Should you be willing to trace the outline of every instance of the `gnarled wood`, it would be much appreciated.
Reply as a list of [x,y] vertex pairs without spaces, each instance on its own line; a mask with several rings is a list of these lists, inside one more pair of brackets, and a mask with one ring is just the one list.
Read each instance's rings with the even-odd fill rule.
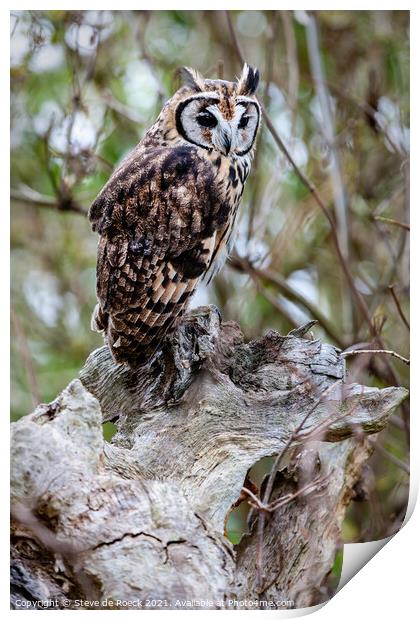
[[[79,377],[51,405],[43,406],[13,426],[12,496],[15,520],[14,565],[16,592],[29,600],[38,598],[41,590],[59,599],[79,597],[117,606],[117,601],[136,601],[144,607],[149,599],[164,601],[163,607],[177,608],[197,599],[200,607],[219,608],[232,606],[229,600],[259,598],[280,607],[280,600],[292,600],[295,607],[315,604],[326,597],[322,587],[340,543],[340,525],[360,469],[372,450],[365,437],[383,429],[394,408],[405,398],[406,390],[398,388],[377,389],[345,384],[343,360],[334,346],[303,338],[305,330],[285,337],[273,332],[247,345],[235,323],[221,323],[218,310],[203,307],[183,319],[174,337],[149,367],[135,370],[115,365],[106,347],[91,353]],[[255,556],[259,545],[252,518],[249,533],[235,549],[223,535],[225,517],[239,496],[248,470],[262,457],[276,454],[285,450],[271,499],[293,492],[320,475],[326,479],[313,490],[276,510],[265,526],[263,555],[264,587],[257,587]],[[111,443],[103,442],[101,421],[113,419],[118,430]],[[21,553],[22,537],[31,540],[31,550]],[[36,563],[45,548],[50,561]],[[297,437],[294,430],[308,417]]]

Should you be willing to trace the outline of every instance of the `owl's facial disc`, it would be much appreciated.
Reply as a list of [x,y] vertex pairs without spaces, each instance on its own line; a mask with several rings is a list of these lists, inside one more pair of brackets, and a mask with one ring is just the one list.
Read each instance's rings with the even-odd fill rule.
[[253,147],[260,123],[260,108],[256,100],[246,97],[238,97],[236,100],[235,115],[233,120],[235,140],[235,151],[236,155],[241,156],[246,155]]
[[259,107],[255,100],[244,96],[237,97],[232,103],[232,107],[227,114],[221,103],[219,93],[202,93],[191,97],[180,103],[176,111],[176,124],[178,132],[186,141],[208,150],[214,149],[226,156],[233,154],[241,157],[250,151],[254,143],[260,120],[260,112]]

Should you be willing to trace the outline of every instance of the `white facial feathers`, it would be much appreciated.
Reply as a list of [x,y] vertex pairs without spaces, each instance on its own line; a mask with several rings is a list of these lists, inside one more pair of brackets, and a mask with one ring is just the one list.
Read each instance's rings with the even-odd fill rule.
[[[222,80],[207,80],[196,70],[185,67],[179,71],[185,85],[179,92],[186,97],[178,105],[175,111],[176,128],[180,136],[185,140],[208,151],[216,150],[226,156],[240,157],[247,154],[253,148],[260,121],[260,107],[255,96],[260,73],[245,62],[241,75],[236,82],[229,82]],[[188,97],[188,88],[190,92]]]
[[216,149],[226,156],[231,155],[242,156],[249,152],[254,143],[260,120],[260,113],[259,106],[255,99],[243,96],[235,97],[229,116],[223,110],[223,103],[220,98],[220,93],[214,92],[206,92],[193,95],[179,104],[176,113],[176,123],[178,131],[184,139],[191,143],[208,150]]

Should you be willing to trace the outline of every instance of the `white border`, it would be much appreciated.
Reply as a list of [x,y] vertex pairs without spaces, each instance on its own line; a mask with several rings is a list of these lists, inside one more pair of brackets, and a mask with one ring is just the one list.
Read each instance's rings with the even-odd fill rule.
[[[366,617],[379,617],[383,620],[397,616],[401,618],[412,618],[417,611],[418,561],[420,514],[418,508],[402,530],[365,566],[352,579],[338,594],[317,613],[320,620],[353,618],[357,613]],[[4,95],[0,100],[2,108],[1,116],[3,144],[1,151],[1,185],[3,196],[0,227],[1,241],[0,245],[2,274],[1,284],[4,288],[0,310],[0,344],[4,353],[1,360],[0,376],[3,400],[8,401],[5,395],[9,393],[8,351],[9,347],[9,315],[8,311],[9,289],[7,275],[9,271],[9,243],[7,238],[9,227],[9,143],[9,98]],[[419,42],[420,34],[418,14],[414,2],[405,2],[398,6],[393,2],[384,0],[380,2],[361,2],[341,3],[339,10],[411,10],[411,27],[412,63],[418,71],[420,57]],[[7,92],[9,81],[9,10],[40,10],[36,2],[14,2],[10,9],[0,9],[0,26],[1,30],[3,93]],[[416,235],[420,204],[417,179],[420,169],[417,144],[418,134],[418,117],[417,106],[412,105],[412,134],[416,138],[412,142],[411,170],[418,173],[412,175],[412,226]],[[1,565],[1,609],[9,613],[8,579],[8,516],[7,500],[3,502],[2,523],[3,561]],[[265,2],[258,6],[259,10],[306,9],[338,10],[336,3],[328,2],[319,3],[311,2],[300,4]],[[420,261],[417,244],[412,243],[411,263],[414,267],[412,282],[412,317],[420,316],[417,274]],[[208,5],[190,2],[164,2],[154,1],[154,10],[209,10]],[[88,3],[82,9],[139,10],[149,8],[149,4],[126,2],[117,9],[109,1],[98,3]],[[412,513],[417,496],[419,475],[418,459],[411,459],[411,487],[409,513]],[[210,4],[213,10],[255,9],[255,1],[223,3],[215,0]],[[419,424],[416,420],[418,412],[418,396],[415,391],[412,421],[412,443],[414,455],[418,450],[419,440]],[[413,332],[412,343],[412,377],[420,377],[417,356],[419,331],[412,319]],[[1,450],[0,464],[5,495],[8,496],[8,449]],[[305,610],[265,612],[271,616],[281,618],[302,616],[315,611],[315,607]],[[418,79],[411,70],[411,98],[413,104],[418,102]],[[165,613],[165,618],[185,617],[184,612],[178,611],[164,612],[154,611],[152,617],[157,620]],[[8,420],[7,407],[3,407],[2,421],[5,426],[2,435],[3,441],[8,435]],[[226,614],[230,612],[201,612],[187,614],[192,617]],[[58,10],[57,2],[42,2],[42,9]],[[250,620],[260,611],[239,612],[234,618],[241,618],[243,614]],[[65,9],[81,9],[81,4],[66,3]],[[53,618],[57,611],[42,612]],[[83,618],[84,611],[78,611],[78,617]],[[25,612],[14,611],[13,615]]]

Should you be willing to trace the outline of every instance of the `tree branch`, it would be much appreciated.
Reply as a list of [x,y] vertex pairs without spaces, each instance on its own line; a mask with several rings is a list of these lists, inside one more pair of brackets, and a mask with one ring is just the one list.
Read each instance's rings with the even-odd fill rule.
[[390,350],[366,349],[360,349],[356,350],[352,350],[341,353],[341,357],[348,357],[353,355],[362,354],[383,354],[392,356],[401,361],[407,365],[410,365],[410,360],[395,352]]
[[88,211],[79,203],[72,198],[73,197],[59,199],[41,194],[31,188],[24,186],[20,190],[12,188],[10,194],[12,200],[15,200],[21,203],[43,208],[48,208],[60,211],[70,211],[87,217]]

